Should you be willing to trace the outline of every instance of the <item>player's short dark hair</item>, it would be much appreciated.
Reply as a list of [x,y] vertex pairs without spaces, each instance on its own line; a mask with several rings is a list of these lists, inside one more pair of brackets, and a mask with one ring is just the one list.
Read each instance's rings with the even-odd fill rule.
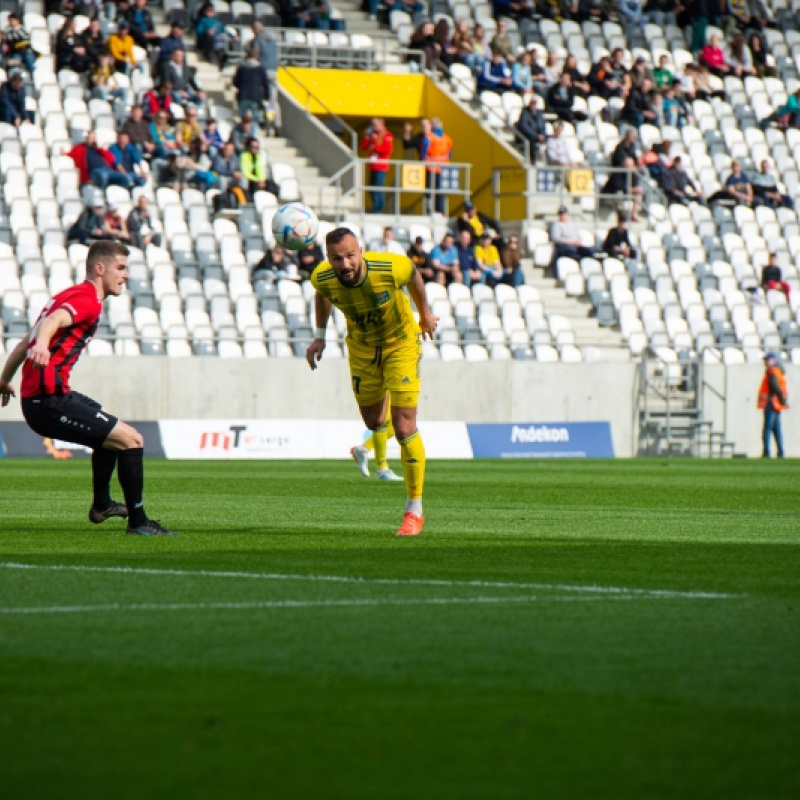
[[120,256],[126,256],[130,253],[127,247],[119,243],[111,241],[97,241],[92,244],[89,249],[86,262],[87,274],[93,271],[94,264],[101,263],[107,265]]
[[351,229],[344,227],[339,227],[330,232],[326,235],[325,242],[327,247],[337,244],[343,240],[347,236],[352,236],[357,239],[356,234]]

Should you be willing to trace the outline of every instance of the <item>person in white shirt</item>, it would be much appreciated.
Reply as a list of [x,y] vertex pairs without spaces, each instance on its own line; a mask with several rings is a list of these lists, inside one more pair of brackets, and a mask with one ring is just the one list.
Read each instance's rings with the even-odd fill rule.
[[406,253],[402,246],[395,240],[393,228],[388,226],[384,228],[381,240],[376,240],[371,243],[368,249],[373,252],[385,252],[405,256]]
[[572,160],[568,143],[562,135],[564,127],[563,122],[557,122],[554,127],[554,132],[552,136],[548,138],[546,145],[546,155],[548,163],[558,166],[569,167],[577,166],[577,162]]

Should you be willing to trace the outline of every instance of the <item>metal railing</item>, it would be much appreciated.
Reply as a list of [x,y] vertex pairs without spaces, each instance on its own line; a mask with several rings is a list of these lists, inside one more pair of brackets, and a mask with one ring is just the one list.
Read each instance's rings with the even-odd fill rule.
[[[503,199],[524,200],[524,219],[530,219],[538,215],[552,215],[557,207],[579,203],[590,198],[594,222],[598,223],[601,206],[605,204],[619,207],[623,204],[652,221],[650,206],[653,202],[666,205],[666,199],[662,192],[648,176],[637,169],[590,166],[565,167],[556,165],[528,166],[500,166],[493,170],[491,187],[494,203],[494,218],[512,218],[502,210]],[[615,173],[623,176],[622,192],[603,193],[607,180]],[[524,190],[503,190],[503,181],[514,175],[517,179],[524,174],[526,186]],[[638,187],[642,187],[642,194],[637,194],[633,190]]]

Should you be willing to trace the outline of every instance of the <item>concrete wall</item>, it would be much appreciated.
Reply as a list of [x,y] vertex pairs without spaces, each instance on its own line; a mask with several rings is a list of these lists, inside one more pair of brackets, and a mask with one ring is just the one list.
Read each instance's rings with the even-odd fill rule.
[[[357,419],[346,361],[328,358],[313,374],[303,359],[251,360],[83,357],[73,373],[73,387],[97,399],[119,417],[140,420],[204,418],[281,418]],[[560,422],[611,421],[615,453],[622,458],[632,456],[635,444],[635,365],[594,363],[560,364],[521,362],[446,363],[423,361],[420,417],[430,420],[456,420],[470,422]],[[725,430],[738,451],[756,457],[761,454],[761,413],[754,408],[763,369],[758,365],[706,367],[706,383],[724,389],[728,398],[727,408],[706,389],[706,411],[718,430]],[[791,408],[783,415],[787,454],[800,458],[800,415]],[[786,366],[790,390],[800,391],[800,367]],[[19,402],[13,401],[9,408],[0,410],[0,420],[20,420]]]

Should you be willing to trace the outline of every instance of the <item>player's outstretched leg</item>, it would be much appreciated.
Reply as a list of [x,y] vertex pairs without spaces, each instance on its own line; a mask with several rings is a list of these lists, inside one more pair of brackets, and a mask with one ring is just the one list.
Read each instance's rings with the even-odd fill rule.
[[95,524],[99,524],[112,517],[126,518],[128,514],[127,508],[124,504],[114,501],[110,495],[110,483],[117,461],[117,452],[99,447],[92,452],[93,504],[89,511],[89,520]]
[[120,421],[106,440],[105,445],[118,451],[117,464],[118,479],[122,487],[129,516],[126,533],[145,536],[174,536],[178,534],[161,526],[158,521],[149,519],[146,514],[143,502],[143,488],[144,484],[143,467],[143,437],[135,429]]
[[422,496],[424,484],[426,457],[424,445],[419,431],[415,429],[408,437],[398,440],[401,448],[401,457],[408,498],[402,523],[397,532],[396,536],[416,536],[421,532],[424,524],[424,519],[422,507]]

